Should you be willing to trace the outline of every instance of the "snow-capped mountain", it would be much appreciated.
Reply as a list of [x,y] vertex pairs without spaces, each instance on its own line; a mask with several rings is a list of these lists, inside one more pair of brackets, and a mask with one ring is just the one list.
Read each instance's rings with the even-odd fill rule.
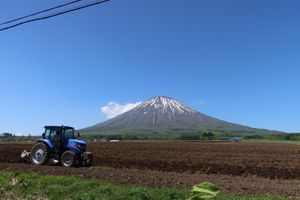
[[158,97],[154,97],[146,101],[135,108],[131,111],[144,111],[144,114],[147,114],[147,112],[154,112],[158,115],[176,116],[174,115],[179,114],[195,113],[196,111],[188,107],[182,103],[174,99],[168,97],[160,96]]
[[141,132],[142,133],[148,132],[163,133],[182,132],[213,131],[235,133],[269,133],[273,131],[252,128],[245,126],[227,122],[203,114],[189,107],[183,103],[170,97],[161,96],[151,98],[132,109],[116,117],[90,127],[81,130],[82,133],[106,134],[111,133],[119,133],[125,131],[128,133],[132,132],[137,133]]

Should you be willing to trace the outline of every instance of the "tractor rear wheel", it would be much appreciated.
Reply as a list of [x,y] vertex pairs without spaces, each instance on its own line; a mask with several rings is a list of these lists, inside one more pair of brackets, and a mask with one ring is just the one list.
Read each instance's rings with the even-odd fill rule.
[[31,160],[32,164],[37,165],[43,165],[47,163],[48,161],[49,156],[48,153],[48,146],[46,144],[39,142],[33,146],[31,154]]
[[66,151],[62,154],[61,158],[61,162],[62,166],[67,167],[71,167],[75,165],[76,161],[76,154],[74,152],[70,151]]

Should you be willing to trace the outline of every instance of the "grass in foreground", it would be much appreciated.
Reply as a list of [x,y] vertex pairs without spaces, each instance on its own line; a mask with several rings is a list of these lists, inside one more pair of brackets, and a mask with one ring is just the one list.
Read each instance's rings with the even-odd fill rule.
[[[41,176],[34,173],[29,174],[27,173],[17,173],[0,171],[0,195],[1,199],[52,199],[58,200],[62,199],[83,200],[154,200],[185,200],[188,193],[188,190],[178,189],[146,189],[141,187],[116,185],[96,180],[80,179],[80,178],[61,176]],[[250,197],[234,196],[223,195],[214,199],[221,200],[268,200],[275,199],[267,196],[255,197]]]

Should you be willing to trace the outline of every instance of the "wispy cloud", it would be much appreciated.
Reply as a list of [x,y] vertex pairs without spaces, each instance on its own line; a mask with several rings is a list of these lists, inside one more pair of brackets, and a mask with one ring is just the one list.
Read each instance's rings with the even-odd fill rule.
[[108,104],[102,107],[101,108],[101,112],[105,115],[107,119],[110,119],[115,117],[123,113],[128,111],[142,103],[142,102],[129,103],[121,104],[118,103],[113,101],[110,101]]
[[202,105],[206,103],[207,102],[203,100],[199,100],[196,102],[198,105]]

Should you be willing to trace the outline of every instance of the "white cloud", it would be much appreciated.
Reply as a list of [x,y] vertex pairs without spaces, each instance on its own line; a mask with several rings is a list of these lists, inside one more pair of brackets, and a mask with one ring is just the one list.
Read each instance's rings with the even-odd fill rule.
[[107,119],[110,119],[115,117],[123,113],[128,111],[142,103],[143,102],[127,103],[123,104],[123,105],[113,101],[111,101],[106,105],[101,108],[101,112],[105,115],[106,115]]

